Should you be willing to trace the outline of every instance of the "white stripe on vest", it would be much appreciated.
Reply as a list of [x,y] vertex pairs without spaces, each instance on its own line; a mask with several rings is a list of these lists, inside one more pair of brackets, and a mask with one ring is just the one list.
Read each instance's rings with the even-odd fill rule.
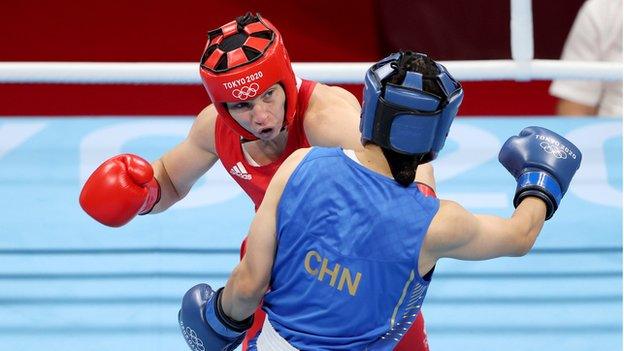
[[256,345],[258,351],[300,351],[291,345],[282,337],[278,333],[272,326],[267,316],[264,322],[262,330],[258,337]]

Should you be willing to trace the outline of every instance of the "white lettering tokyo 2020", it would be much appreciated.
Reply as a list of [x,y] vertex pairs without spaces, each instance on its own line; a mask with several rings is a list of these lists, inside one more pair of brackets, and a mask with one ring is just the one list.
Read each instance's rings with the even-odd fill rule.
[[540,147],[546,151],[552,154],[557,158],[562,159],[566,159],[568,155],[574,159],[578,157],[571,149],[566,146],[562,144],[557,140],[551,137],[547,136],[539,135],[535,135],[536,140],[541,140]]
[[245,77],[222,83],[224,88],[227,90],[240,87],[247,83],[250,83],[259,79],[263,77],[263,73],[262,71],[258,71],[256,72],[251,74]]

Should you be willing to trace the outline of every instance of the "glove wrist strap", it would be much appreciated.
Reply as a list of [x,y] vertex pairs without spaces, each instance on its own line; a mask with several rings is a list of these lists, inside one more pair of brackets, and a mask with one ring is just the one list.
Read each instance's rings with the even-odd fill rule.
[[546,219],[550,219],[558,207],[563,195],[561,188],[557,180],[546,172],[538,171],[528,171],[530,172],[523,173],[517,180],[516,194],[514,198],[514,207],[517,207],[524,198],[528,196],[534,196],[544,200],[547,206],[547,210]]
[[147,185],[148,194],[145,202],[139,213],[141,215],[149,214],[157,203],[159,202],[161,194],[160,186],[156,178],[153,178]]
[[222,309],[220,299],[224,288],[220,288],[210,302],[206,305],[205,316],[207,322],[212,327],[214,331],[227,338],[234,339],[238,337],[243,333],[250,328],[253,322],[253,315],[242,321],[236,321],[226,315]]

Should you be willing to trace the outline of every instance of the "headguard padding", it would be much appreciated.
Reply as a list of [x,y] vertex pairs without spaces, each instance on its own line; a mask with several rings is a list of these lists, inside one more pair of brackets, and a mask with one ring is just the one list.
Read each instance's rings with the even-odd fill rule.
[[287,51],[284,46],[282,38],[278,30],[267,20],[257,14],[257,22],[250,13],[210,32],[208,41],[201,59],[200,72],[203,84],[220,117],[230,127],[246,139],[251,140],[257,139],[253,134],[238,124],[233,118],[224,103],[249,100],[261,95],[270,87],[277,83],[281,84],[285,92],[286,100],[284,123],[285,127],[293,121],[296,110],[297,92],[296,80]]
[[[389,56],[371,67],[366,73],[364,88],[364,102],[362,110],[360,128],[363,140],[372,142],[384,148],[390,149],[402,154],[411,155],[421,155],[421,163],[428,162],[436,158],[438,153],[444,145],[451,123],[456,115],[463,96],[463,90],[460,85],[441,64],[436,63],[440,73],[434,78],[424,78],[421,73],[410,71],[406,72],[404,80],[399,84],[390,83],[390,78],[399,72],[398,64],[406,53],[400,52]],[[423,79],[430,79],[439,86],[444,96],[438,96],[423,90]],[[418,56],[427,57],[423,54],[412,54]]]

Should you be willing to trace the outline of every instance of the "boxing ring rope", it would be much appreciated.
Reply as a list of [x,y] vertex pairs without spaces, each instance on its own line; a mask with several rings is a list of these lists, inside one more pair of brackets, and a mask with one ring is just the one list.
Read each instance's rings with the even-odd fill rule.
[[[576,62],[534,59],[533,26],[531,0],[511,0],[511,46],[512,60],[441,61],[459,81],[515,80],[517,81],[569,79],[615,81],[622,80],[623,63],[605,62]],[[69,84],[200,84],[197,63],[115,62],[0,62],[0,83],[46,83]],[[328,62],[326,63],[293,63],[294,72],[300,77],[329,84],[346,83],[358,84],[362,83],[365,72],[374,63],[370,62]]]
[[[154,63],[150,62],[124,63],[80,62],[1,62],[0,67],[0,83],[45,83],[68,84],[200,84],[197,63]],[[465,81],[507,80],[527,81],[532,80],[573,79],[615,81],[622,80],[622,64],[610,62],[577,62],[554,60],[532,60],[528,61],[510,60],[475,60],[473,61],[441,61],[458,80]],[[343,83],[361,84],[365,73],[373,62],[328,62],[326,63],[292,63],[297,76],[330,84]]]

